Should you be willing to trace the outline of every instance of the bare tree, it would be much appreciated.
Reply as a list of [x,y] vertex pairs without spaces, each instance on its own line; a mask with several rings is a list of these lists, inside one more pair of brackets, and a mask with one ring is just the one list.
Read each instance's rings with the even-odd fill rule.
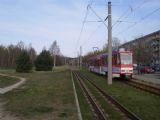
[[120,39],[116,37],[113,37],[112,44],[113,51],[114,50],[118,50],[118,49],[121,44]]
[[[112,50],[118,50],[119,46],[120,48],[121,43],[119,38],[115,37],[112,39]],[[108,44],[105,44],[103,47],[103,48],[100,53],[102,53],[107,52],[108,48]]]
[[56,65],[56,56],[60,54],[60,49],[58,45],[57,44],[56,40],[55,40],[50,47],[49,50],[52,56],[53,58],[54,56],[54,68]]
[[133,54],[134,62],[138,64],[140,64],[147,65],[151,63],[151,56],[152,58],[151,52],[152,48],[151,50],[150,45],[151,44],[145,43],[141,40],[138,40],[136,44],[132,45]]
[[35,56],[36,58],[36,53],[33,47],[29,47],[29,48],[28,50],[26,46],[25,48],[25,44],[21,41],[16,44],[18,45],[12,45],[12,44],[8,46],[6,46],[0,45],[0,68],[15,68],[16,66],[16,61],[19,56],[24,50],[27,51],[31,58],[33,58],[32,61],[34,58]]
[[21,49],[21,50],[25,49],[25,45],[23,41],[20,41],[17,43],[17,47]]
[[34,64],[34,62],[36,58],[36,52],[34,48],[33,48],[31,43],[30,43],[27,51],[28,51],[32,64]]

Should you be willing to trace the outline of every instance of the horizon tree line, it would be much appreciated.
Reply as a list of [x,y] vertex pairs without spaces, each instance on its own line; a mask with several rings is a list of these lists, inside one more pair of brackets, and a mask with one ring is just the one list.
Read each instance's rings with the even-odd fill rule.
[[[13,68],[15,68],[19,65],[17,65],[17,61],[20,56],[21,55],[22,55],[21,58],[22,56],[27,54],[29,57],[30,62],[34,68],[35,66],[35,62],[38,56],[36,51],[35,48],[34,49],[30,43],[27,47],[23,41],[18,42],[16,45],[11,44],[7,46],[1,45],[0,46],[0,69]],[[64,65],[66,61],[66,60],[68,57],[63,56],[60,51],[60,47],[58,46],[56,41],[54,41],[51,45],[49,49],[47,50],[45,49],[44,48],[40,54],[45,51],[48,52],[52,59],[52,63],[56,66]],[[27,58],[26,55],[25,57]],[[25,54],[24,52],[25,50]]]
[[30,43],[29,46],[25,46],[24,42],[21,41],[19,42],[15,45],[11,44],[7,46],[1,45],[0,46],[0,68],[15,68],[16,66],[16,61],[20,54],[24,51],[26,51],[28,53],[31,60],[32,65],[33,64],[37,54],[35,50]]

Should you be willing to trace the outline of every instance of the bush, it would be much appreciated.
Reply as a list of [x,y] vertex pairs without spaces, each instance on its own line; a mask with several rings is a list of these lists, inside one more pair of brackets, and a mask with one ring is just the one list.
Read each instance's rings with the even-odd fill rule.
[[37,58],[35,62],[35,66],[37,71],[51,71],[53,66],[53,60],[49,52],[50,51],[43,50]]
[[25,72],[30,72],[32,69],[32,65],[29,55],[26,51],[23,51],[19,56],[17,60],[16,61],[16,72],[22,72],[20,73]]

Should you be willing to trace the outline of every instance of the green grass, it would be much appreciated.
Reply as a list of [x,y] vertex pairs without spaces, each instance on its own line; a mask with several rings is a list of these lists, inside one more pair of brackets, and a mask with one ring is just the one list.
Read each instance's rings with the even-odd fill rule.
[[70,73],[70,71],[65,68],[64,69],[58,72],[53,72],[55,71],[49,72],[43,72],[23,73],[16,73],[13,71],[0,71],[1,72],[17,76],[21,76],[22,77],[27,78],[27,80],[25,84],[20,88],[14,90],[4,95],[1,95],[1,97],[4,101],[8,101],[6,105],[4,106],[6,110],[6,111],[10,111],[11,113],[15,114],[21,118],[28,119],[26,120],[33,119],[39,120],[52,119],[50,118],[57,120],[67,120],[65,119],[72,120],[76,120],[77,118],[77,109],[76,109],[74,96],[72,83]]
[[19,81],[18,79],[13,77],[3,76],[0,75],[0,88],[3,88],[11,85]]
[[65,70],[69,67],[67,66],[68,65],[64,66],[53,67],[53,71],[56,72],[60,72]]
[[160,113],[159,115],[160,107],[160,97],[146,92],[142,91],[138,89],[133,88],[121,82],[117,81],[113,81],[113,84],[111,85],[107,85],[107,79],[105,79],[92,73],[91,73],[85,69],[83,69],[82,72],[90,78],[99,86],[101,86],[101,88],[109,93],[116,98],[116,99],[130,110],[139,116],[141,119],[146,120],[159,120],[160,118]]
[[92,112],[90,107],[85,97],[84,96],[80,87],[77,80],[74,78],[75,88],[76,86],[76,91],[77,93],[80,106],[80,108],[83,120],[96,120],[95,116],[93,114],[93,112]]

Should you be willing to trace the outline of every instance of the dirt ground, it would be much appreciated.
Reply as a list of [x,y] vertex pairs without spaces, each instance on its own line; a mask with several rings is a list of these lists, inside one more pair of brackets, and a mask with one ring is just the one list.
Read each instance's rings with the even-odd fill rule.
[[0,120],[20,120],[20,119],[13,115],[8,112],[5,111],[3,107],[4,104],[5,106],[5,101],[4,103],[1,99],[0,102]]

